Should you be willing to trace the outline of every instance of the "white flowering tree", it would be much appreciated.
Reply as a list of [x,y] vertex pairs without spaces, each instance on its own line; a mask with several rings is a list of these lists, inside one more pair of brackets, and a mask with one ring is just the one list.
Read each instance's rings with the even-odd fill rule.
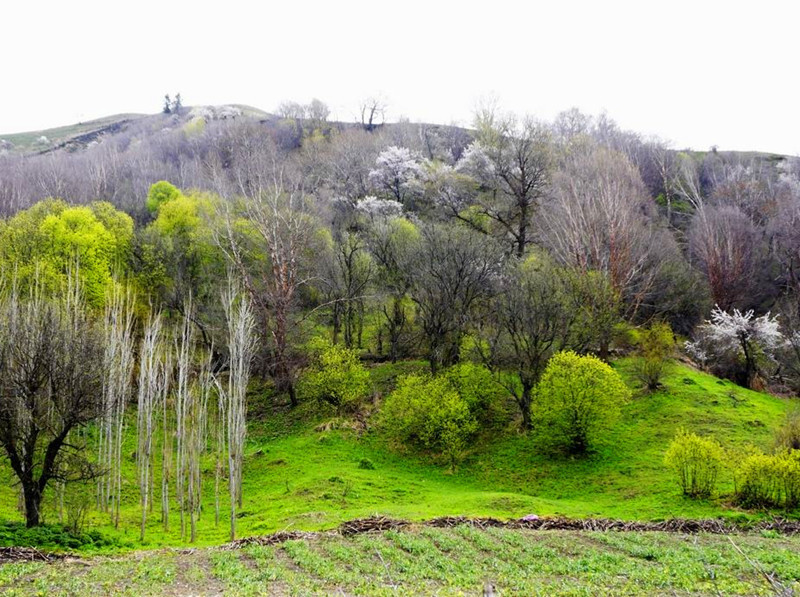
[[769,313],[755,318],[752,309],[743,313],[736,309],[728,313],[716,306],[712,312],[711,318],[699,327],[695,335],[695,340],[686,344],[687,352],[699,362],[724,373],[731,374],[738,382],[751,387],[760,376],[764,376],[766,366],[774,362],[776,353],[785,343],[785,339],[780,330],[778,318]]
[[383,199],[372,196],[367,196],[355,202],[355,211],[371,218],[390,218],[402,215],[403,209],[403,205],[398,201],[391,199]]
[[390,146],[379,154],[375,163],[375,167],[369,174],[369,181],[375,191],[403,204],[407,204],[422,193],[423,187],[421,180],[423,176],[423,170],[420,157],[416,153],[405,147]]

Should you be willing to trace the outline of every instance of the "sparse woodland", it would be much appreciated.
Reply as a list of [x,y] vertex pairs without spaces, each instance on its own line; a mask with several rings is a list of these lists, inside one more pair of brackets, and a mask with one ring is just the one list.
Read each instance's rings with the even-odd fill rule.
[[[794,397],[800,389],[800,157],[683,150],[620,128],[606,116],[591,117],[570,109],[550,123],[485,108],[470,128],[406,123],[383,124],[383,106],[365,105],[361,124],[328,123],[328,109],[317,100],[308,106],[286,103],[275,117],[258,120],[236,110],[179,108],[137,120],[88,144],[32,155],[0,154],[0,444],[28,526],[38,526],[44,496],[70,496],[80,487],[95,508],[118,527],[123,503],[137,503],[141,541],[153,520],[194,543],[200,517],[212,518],[236,539],[238,518],[248,509],[246,456],[252,394],[268,390],[271,408],[295,409],[311,401],[343,424],[382,431],[396,448],[429,456],[454,472],[476,442],[511,429],[554,458],[585,458],[610,436],[623,404],[657,390],[677,357],[746,388]],[[736,496],[743,507],[795,507],[800,500],[800,431],[788,420],[775,453],[740,455]],[[723,458],[719,444],[682,431],[665,462],[690,497],[712,497]],[[428,370],[398,377],[386,395],[375,391],[368,372],[374,364],[424,360]],[[631,356],[644,389],[635,396],[609,362]],[[135,478],[125,479],[126,461],[135,462]]]

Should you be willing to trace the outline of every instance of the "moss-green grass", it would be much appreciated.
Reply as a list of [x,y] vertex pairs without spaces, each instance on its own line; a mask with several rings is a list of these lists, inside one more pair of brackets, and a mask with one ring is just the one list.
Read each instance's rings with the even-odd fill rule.
[[179,594],[292,595],[478,595],[489,581],[501,595],[649,595],[656,594],[763,595],[774,594],[761,571],[771,575],[780,586],[793,591],[800,589],[800,538],[740,534],[731,538],[709,535],[692,536],[658,533],[531,531],[460,526],[450,529],[422,528],[351,537],[327,536],[310,540],[293,540],[277,546],[251,546],[238,550],[203,549],[190,551],[162,550],[49,564],[27,563],[0,565],[0,592],[5,595],[71,595],[80,594],[151,595]]
[[[661,459],[678,427],[713,435],[727,447],[739,447],[749,443],[768,449],[773,432],[791,406],[790,400],[744,389],[678,364],[667,378],[663,389],[652,394],[636,393],[611,434],[592,456],[578,460],[540,453],[530,436],[519,434],[513,425],[482,434],[455,473],[432,457],[403,451],[389,445],[381,431],[374,427],[365,432],[348,429],[317,430],[319,424],[334,419],[334,413],[309,402],[292,411],[275,401],[266,390],[253,390],[250,402],[250,418],[244,476],[244,505],[238,520],[238,536],[260,535],[286,529],[313,530],[332,528],[345,520],[376,514],[419,520],[446,515],[520,517],[526,514],[611,517],[634,520],[654,520],[675,517],[726,517],[738,519],[765,515],[741,511],[729,505],[733,479],[729,472],[721,477],[719,495],[704,501],[685,499]],[[123,515],[119,529],[112,528],[106,515],[92,511],[86,524],[128,548],[186,545],[179,532],[177,508],[173,503],[171,531],[165,533],[159,520],[158,496],[148,524],[146,542],[138,541],[139,512],[135,468],[135,439],[131,434],[125,445],[125,490]],[[198,530],[198,545],[220,544],[228,539],[224,493],[220,526],[213,524],[213,468],[210,458],[205,464],[204,510]],[[425,368],[422,361],[374,366],[372,376],[378,391],[386,393],[398,375]],[[20,520],[11,474],[5,472],[8,480],[0,490],[0,518]],[[632,360],[622,360],[615,365],[633,387]],[[55,523],[52,496],[47,500],[45,518]],[[367,459],[375,468],[362,468]]]

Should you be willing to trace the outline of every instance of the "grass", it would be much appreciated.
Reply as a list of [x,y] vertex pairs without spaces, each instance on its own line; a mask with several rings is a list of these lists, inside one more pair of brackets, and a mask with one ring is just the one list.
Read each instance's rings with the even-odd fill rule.
[[[0,139],[13,143],[13,152],[24,153],[46,149],[64,142],[74,137],[95,131],[128,119],[141,117],[141,114],[118,114],[84,122],[44,130],[10,134],[0,134]],[[38,139],[43,136],[48,139],[48,144],[39,144]]]
[[[419,520],[446,515],[520,517],[527,514],[612,517],[633,520],[655,520],[673,517],[724,517],[736,520],[764,515],[742,511],[729,505],[734,480],[729,472],[721,479],[719,496],[701,502],[682,497],[672,475],[662,466],[663,453],[679,426],[701,433],[712,433],[727,447],[741,447],[748,443],[767,449],[774,431],[791,405],[789,400],[747,390],[678,364],[669,376],[662,390],[650,395],[640,394],[626,406],[615,430],[591,457],[576,460],[540,453],[529,436],[519,434],[513,427],[484,433],[455,473],[429,456],[401,452],[389,445],[380,430],[331,429],[319,432],[320,424],[333,420],[334,414],[308,402],[293,410],[275,404],[268,391],[254,388],[250,401],[250,421],[244,473],[244,505],[237,522],[239,536],[261,535],[285,529],[314,530],[333,528],[345,520],[377,514]],[[124,447],[125,494],[120,528],[114,529],[106,515],[91,511],[86,525],[106,538],[80,546],[81,550],[99,552],[186,545],[179,532],[177,506],[173,504],[171,530],[165,533],[159,520],[158,501],[149,521],[145,543],[138,542],[139,511],[135,469],[135,439],[131,434]],[[205,466],[204,510],[198,528],[198,545],[215,545],[228,540],[224,499],[220,526],[213,524],[213,466],[209,459]],[[424,369],[424,362],[410,361],[397,364],[378,364],[371,373],[380,393],[388,392],[398,375]],[[0,518],[20,520],[11,474],[5,471],[8,481],[0,486]],[[624,359],[615,366],[633,386],[632,362]],[[46,503],[45,520],[56,523],[52,495]]]
[[747,595],[770,594],[770,587],[761,571],[772,575],[784,588],[800,590],[800,538],[739,535],[731,538],[709,535],[690,536],[659,533],[533,531],[498,529],[479,530],[468,525],[447,529],[424,528],[349,537],[333,536],[305,541],[290,541],[278,546],[252,546],[229,552],[212,548],[187,551],[165,550],[129,554],[123,558],[96,557],[89,560],[60,562],[53,564],[25,563],[0,566],[0,592],[5,595],[117,594],[122,595],[200,594],[363,595],[427,594],[446,595],[479,594],[485,583],[491,582],[501,594],[548,595],[598,595],[705,594]]

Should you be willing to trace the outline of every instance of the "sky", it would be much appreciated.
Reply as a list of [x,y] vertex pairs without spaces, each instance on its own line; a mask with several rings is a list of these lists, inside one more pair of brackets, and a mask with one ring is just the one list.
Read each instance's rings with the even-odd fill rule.
[[186,105],[240,103],[271,111],[283,100],[307,102],[316,97],[330,105],[333,119],[355,120],[364,97],[379,96],[387,102],[387,119],[468,125],[477,106],[490,97],[505,110],[549,120],[573,106],[593,115],[604,111],[626,129],[663,138],[677,148],[769,151],[800,155],[800,79],[798,73],[800,2],[767,0],[756,2],[697,0],[646,1],[496,0],[475,3],[434,0],[289,2],[227,0],[223,2],[70,0],[7,2],[0,9],[0,134],[38,130],[123,112],[157,113],[164,94],[180,92]]

